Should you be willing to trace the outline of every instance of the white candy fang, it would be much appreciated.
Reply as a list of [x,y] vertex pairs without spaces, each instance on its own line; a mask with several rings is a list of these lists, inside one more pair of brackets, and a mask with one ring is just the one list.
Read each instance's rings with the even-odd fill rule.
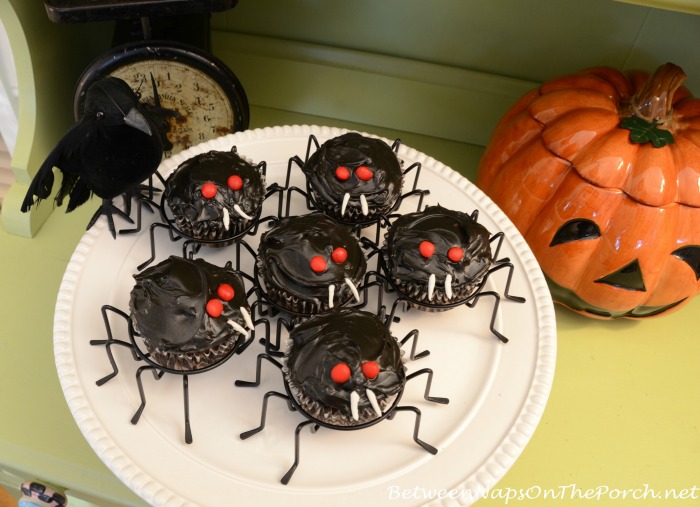
[[445,280],[445,293],[448,299],[450,299],[453,297],[452,286],[452,276],[449,274],[447,274]]
[[350,279],[346,277],[345,280],[346,283],[350,289],[358,303],[361,302],[359,293],[357,289],[353,283]]
[[376,396],[374,392],[368,389],[367,388],[366,393],[367,397],[369,401],[377,416],[379,417],[382,415],[382,411],[377,400]]
[[368,205],[366,198],[364,194],[360,194],[359,199],[360,199],[362,214],[366,216],[369,214],[369,210]]
[[347,205],[348,204],[350,199],[350,195],[349,193],[345,193],[343,197],[343,199],[341,207],[341,216],[343,216],[344,215],[346,211]]
[[239,308],[239,309],[244,320],[246,324],[246,325],[251,331],[254,330],[254,325],[250,315],[246,309],[242,307]]
[[335,285],[331,284],[330,286],[329,284],[329,291],[328,304],[329,308],[333,308],[334,303],[333,303],[335,291]]
[[223,210],[223,218],[222,218],[224,227],[228,232],[230,225],[230,216],[227,208],[224,207]]
[[350,395],[350,403],[351,413],[354,420],[359,420],[359,401],[360,397],[357,391],[353,391]]
[[253,217],[250,216],[244,212],[238,204],[234,204],[233,208],[240,216],[248,220],[253,220]]
[[435,274],[431,274],[428,281],[428,299],[430,302],[433,298],[436,280]]
[[247,335],[247,330],[241,326],[241,325],[230,319],[228,321],[227,319],[227,324],[240,334]]

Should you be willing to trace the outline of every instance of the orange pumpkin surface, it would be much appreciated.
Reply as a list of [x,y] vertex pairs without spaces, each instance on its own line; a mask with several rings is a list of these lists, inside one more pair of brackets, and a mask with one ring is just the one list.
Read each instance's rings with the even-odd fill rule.
[[666,63],[651,76],[642,72],[623,73],[613,68],[599,67],[548,81],[516,102],[495,128],[478,168],[477,184],[506,213],[526,239],[546,275],[554,300],[586,315],[599,318],[638,318],[659,315],[678,309],[700,291],[700,102],[682,85],[686,76],[677,65]]

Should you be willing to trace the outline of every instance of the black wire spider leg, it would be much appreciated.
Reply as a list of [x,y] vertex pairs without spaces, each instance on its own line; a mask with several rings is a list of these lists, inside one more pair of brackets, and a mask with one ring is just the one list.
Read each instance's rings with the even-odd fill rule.
[[155,236],[155,228],[166,228],[169,232],[171,241],[175,241],[179,240],[182,236],[174,236],[172,230],[168,225],[158,222],[151,224],[150,231],[149,229],[151,257],[136,267],[138,271],[142,270],[154,261],[156,257]]
[[497,292],[489,291],[476,293],[473,298],[465,303],[469,308],[473,308],[481,297],[486,296],[492,296],[495,300],[491,319],[489,328],[490,327],[491,332],[502,342],[506,344],[509,340],[505,336],[495,329],[495,324],[496,316],[498,311],[500,300],[500,296]]
[[510,287],[514,271],[514,265],[509,262],[505,262],[493,270],[503,267],[507,267],[509,271],[508,272],[506,283],[503,295],[508,299],[519,303],[523,303],[527,300],[525,298],[520,296],[516,296],[509,294]]
[[112,366],[113,372],[95,382],[99,386],[103,385],[117,375],[119,371],[111,347],[113,345],[119,345],[127,348],[130,350],[135,361],[140,360],[131,343],[124,341],[114,339],[108,314],[108,311],[113,312],[127,320],[131,329],[130,319],[126,313],[110,305],[103,305],[101,311],[107,334],[107,340],[91,340],[90,345],[105,345],[105,349],[111,366]]
[[431,454],[435,455],[439,451],[434,447],[418,438],[419,430],[420,426],[421,414],[420,410],[416,407],[410,406],[399,406],[394,409],[394,412],[387,419],[393,419],[397,412],[402,411],[410,411],[415,413],[416,419],[414,427],[413,440],[424,449]]
[[419,359],[425,357],[426,357],[430,354],[430,350],[425,350],[417,354],[416,355],[417,342],[419,334],[419,329],[414,329],[407,334],[400,343],[402,347],[409,339],[413,339],[411,348],[410,357],[411,360]]
[[428,368],[424,368],[413,373],[408,375],[406,379],[407,382],[412,379],[423,374],[427,374],[428,378],[426,382],[426,388],[424,394],[424,399],[431,402],[443,404],[449,404],[449,398],[437,397],[433,397],[429,394],[431,389],[433,373],[432,369]]
[[142,373],[147,370],[151,370],[153,373],[155,379],[158,380],[164,375],[164,371],[159,370],[153,366],[149,365],[139,367],[136,373],[137,384],[141,401],[141,403],[131,420],[131,424],[137,424],[145,408],[146,403],[145,394],[142,381]]
[[279,392],[275,391],[268,391],[264,396],[262,405],[260,425],[257,427],[239,434],[242,441],[258,433],[264,429],[266,421],[266,417],[269,398],[273,397],[278,397],[287,401],[288,406],[290,410],[294,410],[290,400],[288,396]]
[[[509,271],[503,296],[510,300],[521,303],[525,302],[525,297],[513,296],[509,294],[509,290],[513,275],[514,267],[509,258],[498,259],[498,255],[500,251],[505,235],[503,232],[498,232],[490,238],[489,242],[497,241],[497,245],[493,257],[496,261],[496,267],[491,269],[488,274],[504,267],[508,267]],[[473,211],[473,217],[478,215],[478,210]]]
[[185,427],[185,442],[190,445],[193,441],[190,423],[189,402],[189,382],[188,375],[184,374],[183,377],[183,389],[184,405]]
[[270,354],[262,353],[257,356],[256,371],[256,376],[254,381],[250,381],[238,380],[235,381],[235,386],[240,387],[256,387],[260,385],[262,366],[262,360],[264,359],[275,365],[278,369],[282,370],[283,367],[281,363],[269,355]]
[[[297,425],[295,432],[295,459],[293,464],[284,476],[282,477],[281,482],[284,486],[288,484],[293,474],[298,466],[300,457],[300,433],[303,428],[311,424],[314,424],[314,421],[308,420]],[[319,424],[315,424],[311,431],[314,432],[319,428]]]

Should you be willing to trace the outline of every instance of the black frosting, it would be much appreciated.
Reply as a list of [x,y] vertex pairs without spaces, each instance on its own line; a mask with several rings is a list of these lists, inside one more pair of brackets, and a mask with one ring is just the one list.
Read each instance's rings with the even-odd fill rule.
[[[362,249],[357,239],[348,228],[341,226],[322,213],[312,213],[307,215],[284,218],[261,236],[259,247],[258,263],[268,288],[279,288],[292,297],[304,300],[316,300],[319,306],[327,308],[329,285],[334,284],[336,288],[334,305],[341,305],[355,296],[345,282],[346,277],[353,281],[356,287],[362,282],[366,269],[366,260]],[[322,256],[327,263],[327,269],[319,274],[310,268],[310,259],[315,256]],[[331,254],[336,247],[343,247],[347,252],[347,259],[341,263],[334,262],[331,258]]]
[[[261,169],[238,155],[234,146],[231,151],[211,151],[197,155],[183,162],[167,179],[165,190],[166,201],[175,218],[178,228],[187,234],[199,239],[217,239],[229,237],[237,233],[252,221],[238,215],[233,206],[238,205],[247,216],[255,217],[265,198],[265,185]],[[240,190],[233,190],[227,186],[227,179],[233,175],[239,175],[244,183]],[[202,186],[209,182],[215,184],[217,189],[216,196],[212,198],[202,197]],[[228,210],[230,225],[228,232],[224,225],[224,208]]]
[[[359,392],[359,412],[373,412],[365,390],[372,390],[380,403],[384,405],[403,388],[406,380],[405,368],[401,357],[402,353],[398,343],[384,323],[374,314],[352,308],[336,308],[315,316],[295,327],[290,335],[291,345],[287,355],[286,373],[290,384],[298,389],[302,395],[319,404],[321,413],[331,408],[341,413],[346,417],[350,416],[350,396],[353,391]],[[350,366],[351,376],[347,382],[338,385],[331,377],[331,371],[339,362]],[[367,361],[375,361],[379,366],[379,374],[373,379],[366,378],[362,371],[362,364]]]
[[[489,231],[466,213],[445,208],[438,206],[428,206],[424,211],[402,215],[391,226],[387,236],[384,248],[385,256],[390,276],[397,282],[422,287],[426,285],[431,274],[436,274],[437,288],[442,289],[446,275],[451,275],[454,287],[465,285],[473,286],[482,280],[492,261]],[[419,246],[422,241],[429,241],[435,245],[434,254],[428,258],[422,256]],[[449,249],[456,246],[464,251],[464,257],[458,262],[451,261],[447,255]]]
[[[363,136],[357,133],[351,132],[328,140],[308,159],[303,168],[314,199],[324,212],[340,220],[369,219],[378,213],[385,213],[391,210],[400,196],[403,182],[403,176],[400,162],[393,150],[382,140]],[[375,174],[370,180],[364,181],[357,177],[355,170],[362,165],[367,167]],[[350,178],[344,181],[336,178],[336,169],[340,166],[346,166],[350,171]],[[364,194],[368,204],[369,213],[366,217],[362,215],[359,195]],[[346,213],[341,216],[341,206],[343,198],[347,192],[351,196]]]
[[[224,268],[213,265],[201,259],[193,260],[173,256],[133,276],[136,282],[131,292],[130,303],[131,315],[135,328],[149,346],[168,352],[192,352],[206,349],[224,341],[237,338],[239,333],[226,323],[230,319],[245,328],[245,322],[240,311],[241,306],[250,314],[250,307],[247,301],[245,287],[238,273],[228,266]],[[218,299],[217,288],[224,283],[233,287],[235,294],[231,301],[223,301],[223,313],[214,319],[206,313],[206,305],[209,300]]]

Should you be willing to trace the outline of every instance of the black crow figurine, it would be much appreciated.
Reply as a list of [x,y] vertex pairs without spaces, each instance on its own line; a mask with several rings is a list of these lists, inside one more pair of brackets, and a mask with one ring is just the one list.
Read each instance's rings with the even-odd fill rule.
[[21,207],[22,212],[27,212],[34,203],[50,196],[54,183],[53,167],[61,170],[63,178],[55,199],[57,206],[61,205],[65,196],[69,198],[66,212],[70,212],[86,202],[93,193],[102,198],[102,204],[92,218],[86,229],[91,227],[101,215],[106,215],[112,236],[117,238],[112,215],[116,214],[133,223],[128,213],[116,207],[112,202],[115,197],[124,194],[130,211],[130,196],[139,195],[140,184],[153,175],[161,162],[163,146],[159,125],[126,82],[116,77],[105,77],[92,84],[86,94],[83,117],[62,138],[48,156],[32,181]]

